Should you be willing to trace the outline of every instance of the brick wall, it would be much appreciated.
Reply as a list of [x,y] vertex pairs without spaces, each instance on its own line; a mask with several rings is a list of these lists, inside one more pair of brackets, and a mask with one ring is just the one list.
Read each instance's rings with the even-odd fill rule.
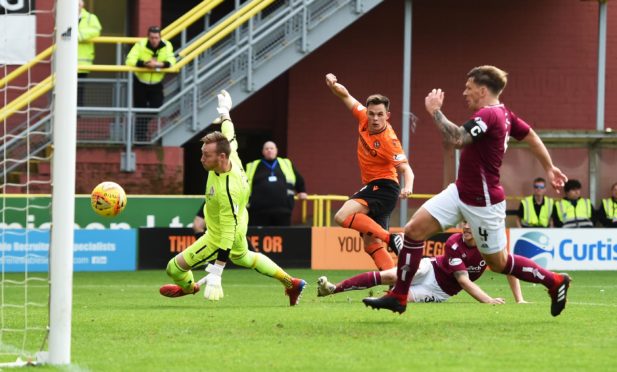
[[[505,2],[487,0],[443,1],[414,1],[413,17],[412,90],[411,109],[420,119],[416,132],[410,135],[410,159],[416,176],[415,191],[419,193],[436,193],[452,178],[452,151],[443,151],[440,135],[424,108],[424,97],[431,88],[443,88],[446,93],[444,112],[455,123],[465,122],[470,114],[462,97],[466,73],[475,65],[494,64],[509,72],[511,79],[501,99],[536,129],[595,129],[598,4],[594,2],[551,0],[524,0]],[[290,70],[288,141],[290,157],[303,169],[311,192],[350,194],[360,186],[355,150],[357,137],[355,121],[336,97],[325,87],[324,74],[334,72],[358,100],[363,101],[368,94],[379,92],[391,97],[392,126],[400,134],[402,97],[403,4],[395,1],[384,3],[342,32]],[[617,36],[610,31],[617,23],[617,3],[609,3],[607,60],[606,127],[617,127],[617,106],[611,104],[617,97],[617,58]],[[527,179],[535,177],[536,173],[522,174],[516,157],[506,158],[504,178],[518,180],[507,184],[506,191],[512,195],[520,195],[528,191]],[[580,178],[581,168],[579,162],[572,162],[565,151],[555,151],[555,162]]]
[[140,0],[133,3],[134,9],[133,8],[132,36],[146,36],[148,27],[156,25],[161,26],[162,19],[161,14],[161,0]]
[[108,180],[116,182],[123,186],[126,192],[130,194],[182,194],[183,172],[183,149],[178,147],[140,147],[134,149],[137,160],[137,168],[135,172],[129,173],[121,172],[120,167],[121,154],[125,149],[120,147],[78,148],[77,156],[79,160],[76,169],[76,193],[90,193],[93,187],[100,182]]

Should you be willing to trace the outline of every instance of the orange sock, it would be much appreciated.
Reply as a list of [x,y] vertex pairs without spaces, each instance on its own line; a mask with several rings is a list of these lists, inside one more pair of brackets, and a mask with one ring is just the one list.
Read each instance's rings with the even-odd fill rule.
[[353,229],[359,232],[368,236],[372,236],[378,238],[387,243],[389,242],[389,233],[373,220],[365,214],[360,213],[356,213],[347,217],[344,221],[342,225],[344,227]]
[[365,252],[369,254],[374,261],[377,267],[380,271],[387,270],[391,268],[396,266],[392,258],[387,250],[384,246],[382,242],[376,242],[365,247]]

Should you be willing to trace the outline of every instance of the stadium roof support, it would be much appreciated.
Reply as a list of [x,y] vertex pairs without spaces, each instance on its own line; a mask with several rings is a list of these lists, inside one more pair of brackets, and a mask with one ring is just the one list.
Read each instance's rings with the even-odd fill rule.
[[599,1],[598,41],[598,59],[597,86],[596,129],[600,131],[604,130],[605,97],[606,58],[607,21],[607,1]]
[[[412,48],[412,16],[413,0],[405,0],[404,11],[404,35],[403,66],[402,109],[402,142],[404,151],[407,156],[409,155],[410,123],[412,117],[410,105],[411,103],[411,70]],[[399,211],[400,225],[404,226],[408,219],[407,213],[408,209],[408,203],[407,199],[401,199]]]

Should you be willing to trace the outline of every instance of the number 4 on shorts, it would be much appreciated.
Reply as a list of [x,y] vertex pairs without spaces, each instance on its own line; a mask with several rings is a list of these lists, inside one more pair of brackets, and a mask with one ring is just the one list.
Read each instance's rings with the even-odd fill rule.
[[483,227],[478,227],[478,234],[482,237],[484,241],[487,241],[488,236],[488,232],[487,230],[482,228]]

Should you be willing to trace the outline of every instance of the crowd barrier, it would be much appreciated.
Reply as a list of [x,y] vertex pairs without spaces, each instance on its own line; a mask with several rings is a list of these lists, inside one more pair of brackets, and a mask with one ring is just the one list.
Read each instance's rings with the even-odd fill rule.
[[[129,271],[151,269],[164,269],[171,258],[196,241],[191,228],[153,228],[123,229],[75,229],[74,271]],[[263,253],[285,268],[309,268],[323,270],[337,269],[346,270],[375,270],[374,263],[364,251],[362,239],[354,230],[335,227],[302,227],[250,227],[247,235],[251,249]],[[514,229],[508,229],[508,247],[513,253],[527,257],[544,267],[553,270],[617,270],[617,230],[600,228],[588,229]],[[49,247],[49,230],[4,229],[0,231],[0,260],[5,272],[46,272],[48,267]],[[437,234],[425,242],[424,256],[431,257],[443,254],[444,244],[453,231]],[[392,232],[401,230],[393,227]]]

